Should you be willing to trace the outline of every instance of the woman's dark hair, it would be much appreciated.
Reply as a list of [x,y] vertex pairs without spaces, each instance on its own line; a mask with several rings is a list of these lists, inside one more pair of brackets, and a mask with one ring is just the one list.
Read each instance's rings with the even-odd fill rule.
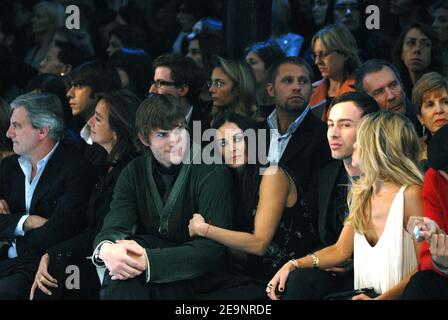
[[265,69],[268,70],[275,62],[280,60],[285,57],[285,54],[279,45],[274,40],[270,39],[269,40],[261,42],[254,43],[249,46],[245,49],[245,56],[250,52],[254,52],[262,59],[265,64]]
[[405,91],[407,96],[411,96],[412,82],[408,71],[404,63],[401,58],[402,55],[403,45],[406,35],[411,29],[416,29],[421,32],[431,40],[431,62],[427,69],[424,73],[432,71],[438,72],[443,69],[442,55],[437,34],[433,31],[431,27],[425,24],[418,22],[414,22],[409,24],[403,29],[395,43],[392,53],[393,62],[398,69],[400,73]]
[[114,35],[119,39],[121,43],[124,47],[135,48],[140,48],[147,49],[147,44],[146,40],[147,36],[144,31],[139,26],[128,24],[130,25],[120,25],[116,27],[111,31],[109,35],[109,39]]
[[143,49],[135,48],[121,48],[112,54],[109,61],[115,68],[119,68],[126,72],[129,78],[129,83],[128,88],[134,92],[138,97],[142,99],[146,96],[153,78],[152,67],[152,59]]
[[[261,182],[262,176],[259,171],[260,167],[258,164],[246,164],[241,175],[239,176],[232,170],[234,175],[235,199],[238,206],[236,207],[234,219],[234,226],[237,230],[244,231],[253,231],[253,222],[252,211],[256,206],[258,202],[259,188]],[[235,123],[244,133],[247,130],[255,130],[256,126],[254,122],[250,118],[237,114],[223,111],[223,112],[218,113],[213,124],[213,128],[217,130],[226,123]],[[244,139],[246,146],[246,150],[248,150],[248,140],[245,134]]]
[[188,37],[189,42],[194,40],[198,40],[199,48],[201,52],[204,69],[205,77],[208,78],[210,77],[212,70],[212,66],[213,56],[216,55],[225,57],[227,52],[224,39],[220,35],[203,32],[199,33],[191,33]]
[[117,161],[126,156],[136,153],[136,141],[137,137],[135,125],[135,120],[136,112],[141,101],[134,93],[126,89],[122,89],[109,94],[105,94],[102,98],[108,108],[109,114],[109,124],[111,129],[116,135],[116,142],[111,151],[108,157],[111,162]]
[[72,66],[72,69],[92,59],[93,57],[87,49],[83,47],[75,45],[67,41],[54,41],[54,45],[60,50],[58,56],[58,58],[62,63],[67,64]]

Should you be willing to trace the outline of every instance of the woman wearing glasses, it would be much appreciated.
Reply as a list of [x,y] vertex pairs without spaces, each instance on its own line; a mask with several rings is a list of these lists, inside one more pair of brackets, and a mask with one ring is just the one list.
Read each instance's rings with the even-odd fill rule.
[[219,56],[216,56],[213,66],[211,77],[211,81],[208,82],[209,90],[213,103],[211,114],[211,124],[213,125],[216,115],[225,110],[228,112],[236,113],[257,120],[257,114],[255,80],[254,75],[249,65],[245,62],[241,62],[225,59]]
[[[302,199],[303,195],[295,181],[285,168],[274,166],[265,169],[263,174],[260,166],[254,163],[249,143],[257,143],[250,139],[249,130],[254,130],[254,123],[247,118],[237,114],[229,114],[223,113],[219,114],[215,119],[216,139],[221,156],[234,175],[235,212],[233,220],[233,231],[213,225],[213,221],[206,221],[200,213],[194,214],[189,225],[190,237],[203,237],[220,243],[228,247],[233,256],[242,257],[237,265],[244,275],[264,281],[270,279],[278,267],[297,254],[304,254],[317,245],[316,234],[312,226]],[[264,295],[263,286],[259,294]],[[235,290],[235,294],[242,294]]]
[[310,101],[310,105],[314,114],[326,122],[327,118],[327,110],[334,97],[339,96],[346,92],[351,92],[355,91],[354,83],[355,79],[354,71],[360,64],[360,60],[357,52],[358,48],[355,40],[350,32],[345,26],[333,24],[322,29],[317,32],[312,39],[311,46],[313,53],[313,59],[321,74],[323,79],[313,84],[313,93]]

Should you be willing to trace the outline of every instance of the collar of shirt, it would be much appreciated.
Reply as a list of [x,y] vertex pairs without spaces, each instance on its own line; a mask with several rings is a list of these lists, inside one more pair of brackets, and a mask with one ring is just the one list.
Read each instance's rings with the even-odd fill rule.
[[187,113],[185,117],[186,121],[187,125],[188,124],[192,116],[193,109],[193,105],[190,105],[189,111]]
[[90,146],[91,144],[92,146],[93,142],[90,136],[90,128],[87,123],[81,130],[80,133],[81,138],[85,140]]
[[[292,123],[291,123],[286,132],[282,135],[279,134],[279,137],[282,138],[292,135],[303,121],[310,109],[309,105],[306,108],[296,120]],[[277,109],[274,109],[274,110],[269,116],[267,120],[268,125],[271,129],[279,131],[278,130],[278,126]]]
[[[55,145],[45,157],[37,162],[36,167],[36,174],[34,179],[32,180],[38,180],[40,176],[47,164],[49,160],[54,153],[56,149],[59,145],[58,141]],[[30,179],[31,175],[32,167],[31,162],[28,158],[24,156],[20,156],[18,159],[19,164],[25,176],[28,183],[31,183]]]

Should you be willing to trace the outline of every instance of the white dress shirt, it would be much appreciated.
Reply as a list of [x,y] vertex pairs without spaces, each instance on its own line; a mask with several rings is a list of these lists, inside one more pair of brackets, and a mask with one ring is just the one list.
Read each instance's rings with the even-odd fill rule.
[[[23,229],[23,225],[25,221],[28,217],[32,199],[35,190],[41,176],[49,160],[58,146],[60,142],[57,142],[50,152],[42,159],[37,162],[36,169],[36,173],[34,179],[31,178],[32,170],[32,166],[31,162],[28,158],[24,156],[20,156],[18,159],[19,164],[24,174],[25,178],[25,205],[26,211],[17,224],[14,232],[14,236],[24,236],[25,232]],[[8,250],[8,257],[13,258],[17,257],[16,243],[14,241],[11,246]]]

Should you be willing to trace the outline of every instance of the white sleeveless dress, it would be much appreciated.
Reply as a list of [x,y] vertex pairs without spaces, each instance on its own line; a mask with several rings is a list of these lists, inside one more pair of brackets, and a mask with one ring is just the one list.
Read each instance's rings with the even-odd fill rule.
[[416,268],[417,262],[414,245],[410,235],[404,228],[404,191],[407,186],[402,186],[396,195],[393,201],[388,215],[383,233],[374,247],[371,246],[363,234],[355,232],[354,241],[354,288],[357,289],[369,287],[373,287],[378,294],[384,293],[399,283],[402,279]]

